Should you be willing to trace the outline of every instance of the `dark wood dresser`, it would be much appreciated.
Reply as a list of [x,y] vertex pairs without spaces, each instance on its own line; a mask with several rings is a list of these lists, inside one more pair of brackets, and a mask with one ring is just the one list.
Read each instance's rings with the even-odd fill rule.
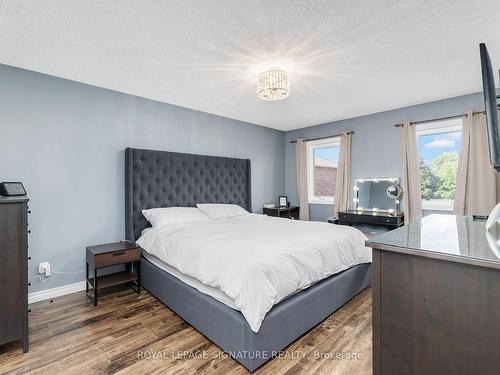
[[370,225],[381,226],[385,227],[389,229],[394,229],[404,225],[404,213],[395,214],[386,212],[373,212],[353,210],[347,210],[345,211],[338,211],[338,224],[343,225],[348,225],[365,224]]
[[23,343],[23,349],[26,353],[29,347],[28,334],[28,258],[27,250],[28,246],[28,197],[0,197],[0,294],[1,298],[0,309],[0,345],[13,341],[21,339]]
[[497,352],[500,345],[500,241],[500,224],[487,235],[484,222],[474,220],[470,217],[449,215],[430,215],[416,222],[373,238],[366,243],[373,251],[373,375],[433,374],[446,375],[472,374],[495,375],[500,373],[500,357]]

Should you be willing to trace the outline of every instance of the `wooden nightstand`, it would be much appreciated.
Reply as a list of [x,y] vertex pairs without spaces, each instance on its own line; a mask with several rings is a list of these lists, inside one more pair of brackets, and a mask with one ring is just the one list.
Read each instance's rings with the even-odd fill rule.
[[[98,292],[99,289],[121,284],[127,283],[138,293],[140,293],[140,264],[141,248],[133,242],[129,241],[118,242],[86,247],[86,294],[94,305],[97,306]],[[113,273],[102,275],[98,275],[98,270],[107,267],[120,265],[125,263],[125,270]],[[92,277],[88,276],[91,268],[93,272]]]
[[298,220],[299,218],[299,207],[295,206],[292,206],[288,207],[273,207],[269,208],[265,207],[263,209],[263,214],[270,216],[287,218],[291,219],[295,219]]

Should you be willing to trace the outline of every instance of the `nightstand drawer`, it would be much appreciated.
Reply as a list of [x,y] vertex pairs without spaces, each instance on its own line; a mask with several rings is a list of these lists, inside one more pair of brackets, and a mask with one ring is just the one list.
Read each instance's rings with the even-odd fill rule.
[[113,265],[132,262],[135,261],[139,261],[141,253],[140,248],[133,249],[121,250],[100,254],[95,255],[95,267],[98,268]]

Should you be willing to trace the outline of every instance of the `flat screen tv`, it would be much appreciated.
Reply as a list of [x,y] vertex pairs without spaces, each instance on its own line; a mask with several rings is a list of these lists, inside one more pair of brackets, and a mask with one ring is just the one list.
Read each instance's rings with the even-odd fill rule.
[[497,98],[495,86],[495,81],[490,58],[485,43],[480,43],[480,52],[482,75],[484,99],[485,103],[485,110],[487,122],[490,160],[493,166],[497,171],[500,171],[500,137],[499,122],[497,106]]

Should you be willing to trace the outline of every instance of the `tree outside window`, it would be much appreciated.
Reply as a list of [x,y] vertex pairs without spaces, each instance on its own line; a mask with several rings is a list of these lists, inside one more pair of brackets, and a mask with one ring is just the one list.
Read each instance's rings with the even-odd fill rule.
[[419,147],[420,161],[420,170],[422,205],[423,209],[427,210],[452,211],[456,189],[456,182],[458,167],[458,162],[461,140],[461,125],[462,119],[456,120],[432,123],[427,123],[421,127],[417,125],[417,134]]

